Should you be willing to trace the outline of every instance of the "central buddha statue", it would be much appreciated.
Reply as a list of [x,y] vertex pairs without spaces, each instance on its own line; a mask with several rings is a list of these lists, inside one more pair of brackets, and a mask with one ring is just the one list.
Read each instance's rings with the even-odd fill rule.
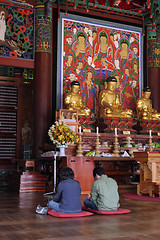
[[132,110],[124,109],[122,105],[120,103],[120,99],[118,94],[116,90],[117,84],[117,79],[114,77],[109,76],[106,80],[105,79],[104,86],[105,88],[100,92],[99,97],[100,115],[100,117],[106,116],[111,117],[124,117],[131,118],[132,116]]
[[138,99],[136,105],[137,115],[139,119],[158,120],[160,120],[160,113],[159,113],[155,110],[152,108],[152,101],[150,100],[151,90],[147,87],[143,90],[142,95],[142,97]]
[[67,93],[64,97],[64,102],[65,108],[69,109],[70,110],[76,110],[78,111],[78,115],[84,115],[89,116],[91,112],[91,110],[85,107],[82,102],[82,98],[80,94],[79,93],[80,87],[80,83],[77,81],[73,81],[71,84],[71,88],[70,93]]

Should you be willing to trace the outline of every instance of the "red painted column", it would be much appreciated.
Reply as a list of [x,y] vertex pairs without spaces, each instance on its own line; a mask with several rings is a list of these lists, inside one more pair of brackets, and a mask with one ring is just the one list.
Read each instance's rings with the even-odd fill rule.
[[148,78],[147,85],[150,87],[151,91],[151,97],[153,108],[159,112],[160,112],[160,71],[159,52],[159,44],[157,38],[158,40],[158,31],[153,31],[153,26],[152,24],[148,24],[147,29],[147,43],[148,57],[147,55],[148,63]]
[[40,148],[44,143],[48,141],[48,130],[52,122],[52,76],[51,71],[52,73],[51,62],[51,29],[52,22],[51,7],[49,13],[47,7],[47,11],[44,4],[38,0],[36,0],[36,18],[35,27],[36,38],[35,61],[35,67],[34,90],[34,118],[33,141],[33,155],[35,158],[41,154]]
[[148,70],[148,84],[151,90],[151,98],[153,106],[153,108],[159,112],[160,112],[160,67],[149,67]]

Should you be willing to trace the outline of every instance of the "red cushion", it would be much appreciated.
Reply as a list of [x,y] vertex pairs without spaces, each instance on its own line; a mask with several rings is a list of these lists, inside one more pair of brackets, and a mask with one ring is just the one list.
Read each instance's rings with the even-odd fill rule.
[[82,206],[82,209],[88,211],[89,211],[96,214],[103,215],[109,215],[124,214],[132,212],[131,211],[131,210],[119,208],[118,210],[113,211],[109,211],[95,210],[89,209],[85,206]]
[[48,214],[55,217],[63,218],[70,217],[70,218],[73,217],[84,217],[93,215],[93,213],[85,211],[81,211],[80,213],[62,213],[51,210],[48,210]]
[[127,193],[123,195],[122,196],[127,198],[136,200],[145,201],[156,202],[160,202],[160,198],[158,197],[154,197],[144,196],[146,195],[142,196],[136,194],[138,193],[132,192],[128,193]]

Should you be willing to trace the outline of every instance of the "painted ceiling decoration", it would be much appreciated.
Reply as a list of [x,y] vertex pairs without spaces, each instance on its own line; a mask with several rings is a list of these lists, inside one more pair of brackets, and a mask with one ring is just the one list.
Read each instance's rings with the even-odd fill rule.
[[34,8],[34,4],[33,3],[32,4],[33,0],[2,0],[2,3],[8,4],[12,4],[13,5],[14,4],[19,5],[24,7],[33,8]]
[[65,14],[67,15],[69,5],[75,8],[73,9],[77,9],[81,7],[85,8],[86,12],[89,12],[90,10],[95,11],[102,10],[107,12],[118,13],[125,16],[128,15],[138,17],[143,19],[144,21],[144,25],[145,23],[150,24],[152,24],[152,31],[156,31],[158,26],[159,24],[160,26],[160,0],[48,0],[47,3],[54,4],[58,4],[59,12],[62,5],[64,6],[65,5],[66,12]]
[[[47,9],[49,9],[52,4],[57,4],[58,6],[59,12],[62,5],[65,6],[65,14],[67,15],[69,6],[74,8],[75,10],[81,7],[85,9],[88,13],[90,10],[95,11],[101,11],[109,13],[117,13],[126,16],[130,16],[139,17],[139,18],[144,20],[144,26],[146,23],[152,25],[152,31],[159,31],[160,27],[160,0],[40,0],[38,1],[42,4],[46,4],[46,16],[47,14]],[[3,0],[2,2],[8,4],[6,3],[22,5],[26,7],[33,8],[34,6],[35,1],[33,0]]]

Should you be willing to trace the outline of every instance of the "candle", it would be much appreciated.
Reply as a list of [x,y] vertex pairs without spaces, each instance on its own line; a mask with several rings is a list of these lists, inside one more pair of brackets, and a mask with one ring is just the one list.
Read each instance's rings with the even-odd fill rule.
[[115,136],[117,136],[117,128],[115,128]]
[[81,133],[81,125],[79,128],[79,133]]
[[151,130],[149,130],[149,135],[151,138]]
[[99,133],[99,128],[98,127],[96,128],[97,134],[98,136]]

